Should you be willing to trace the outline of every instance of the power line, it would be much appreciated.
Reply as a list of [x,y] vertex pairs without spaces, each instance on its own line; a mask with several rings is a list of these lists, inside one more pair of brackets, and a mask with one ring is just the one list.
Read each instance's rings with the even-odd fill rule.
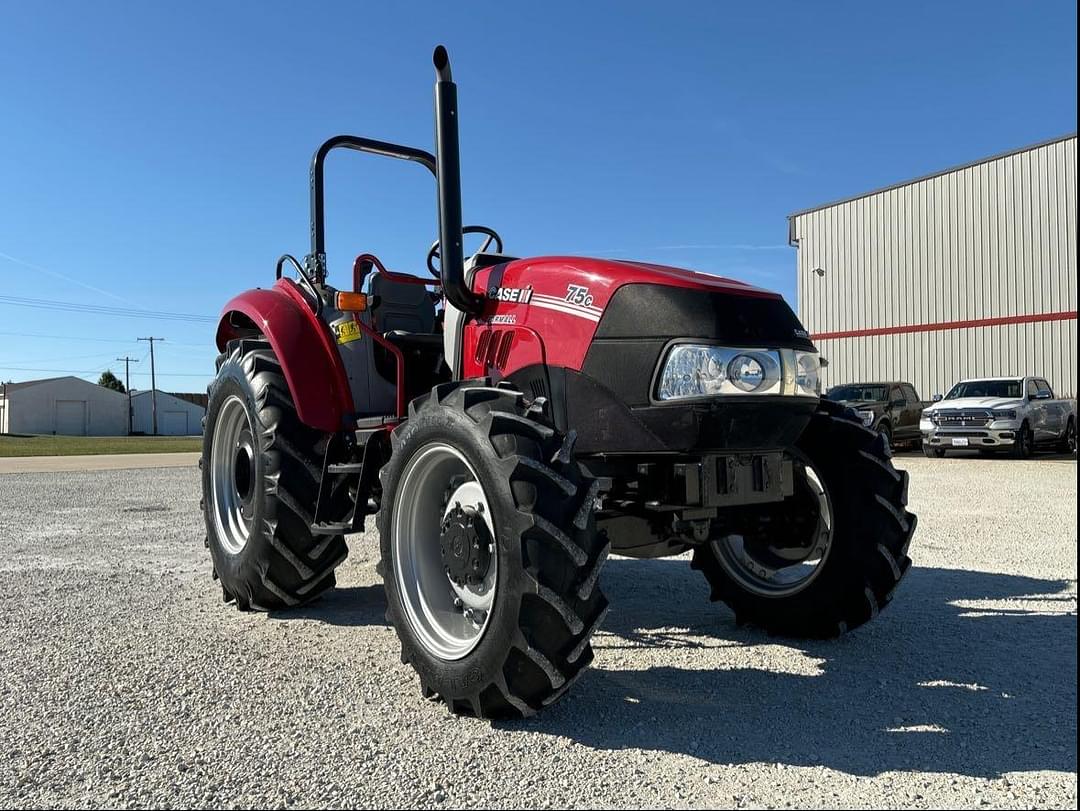
[[184,321],[190,323],[210,323],[218,321],[216,317],[203,315],[107,306],[0,295],[0,304],[65,312],[71,312],[137,318]]
[[78,360],[104,358],[111,356],[112,352],[102,352],[98,353],[76,356],[66,356],[55,358],[43,358],[34,359],[14,358],[7,361],[19,364],[46,362],[49,363],[64,363],[71,360]]
[[[8,366],[0,366],[0,370],[7,371],[22,371],[51,372],[55,374],[68,375],[89,375],[98,374],[106,368],[105,366],[95,370],[79,370]],[[163,373],[161,377],[191,377],[210,378],[214,376],[212,371],[208,371],[204,373]]]
[[[0,335],[44,339],[53,339],[71,342],[74,337],[70,334],[64,335],[33,333],[13,331],[0,331]],[[77,339],[79,343],[90,341],[108,343],[127,344],[131,343],[131,338],[98,338],[79,335]],[[212,341],[197,344],[193,343],[185,343],[170,341],[169,347],[180,347],[212,349],[216,348]]]

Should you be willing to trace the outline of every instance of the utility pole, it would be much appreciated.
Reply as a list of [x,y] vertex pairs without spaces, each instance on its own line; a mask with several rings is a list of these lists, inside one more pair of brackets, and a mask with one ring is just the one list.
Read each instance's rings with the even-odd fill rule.
[[130,362],[139,362],[138,360],[126,356],[123,358],[118,358],[115,360],[125,362],[125,385],[128,397],[129,437],[133,432],[133,420],[132,399],[130,383],[129,366]]
[[156,400],[156,384],[154,354],[154,341],[164,341],[164,338],[156,337],[147,337],[145,338],[138,338],[139,341],[148,341],[150,345],[151,375],[152,389],[151,387],[152,399],[152,431],[155,437],[158,433],[157,409]]

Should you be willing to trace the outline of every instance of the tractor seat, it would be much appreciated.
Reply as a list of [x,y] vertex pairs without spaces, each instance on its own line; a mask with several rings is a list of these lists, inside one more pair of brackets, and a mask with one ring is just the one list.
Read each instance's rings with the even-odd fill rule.
[[385,334],[396,332],[419,334],[435,332],[436,316],[434,300],[425,286],[394,281],[380,273],[371,277],[370,292],[375,302],[372,311],[375,329]]

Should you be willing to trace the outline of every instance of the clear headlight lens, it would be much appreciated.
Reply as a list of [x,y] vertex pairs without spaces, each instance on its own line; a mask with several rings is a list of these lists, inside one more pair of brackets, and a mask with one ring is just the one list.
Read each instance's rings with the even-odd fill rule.
[[679,343],[669,351],[661,371],[656,397],[659,401],[719,395],[740,395],[745,394],[818,396],[820,387],[819,376],[820,365],[817,353],[791,350],[750,349]]
[[862,421],[863,425],[868,427],[873,424],[875,417],[874,413],[871,411],[863,411],[861,410],[856,412]]
[[765,369],[760,360],[752,355],[739,354],[728,365],[728,377],[732,384],[742,391],[751,392],[759,388],[764,381],[766,375]]
[[815,352],[809,352],[795,351],[795,389],[794,394],[802,396],[820,396],[820,356]]
[[674,347],[668,356],[662,373],[657,397],[662,400],[703,396],[720,393],[727,376],[727,361],[712,347],[689,345],[683,345]]

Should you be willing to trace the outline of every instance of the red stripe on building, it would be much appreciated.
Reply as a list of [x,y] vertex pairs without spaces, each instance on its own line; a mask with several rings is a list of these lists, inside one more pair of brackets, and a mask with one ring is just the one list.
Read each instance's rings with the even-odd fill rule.
[[1009,316],[891,327],[873,328],[817,333],[811,336],[816,340],[926,332],[1016,324],[1072,320],[1077,320],[1077,311],[1062,312]]

